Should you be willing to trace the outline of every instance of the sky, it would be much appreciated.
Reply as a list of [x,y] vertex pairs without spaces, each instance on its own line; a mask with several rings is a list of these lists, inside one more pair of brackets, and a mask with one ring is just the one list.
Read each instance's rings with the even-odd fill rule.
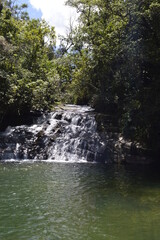
[[18,2],[19,4],[26,3],[28,4],[28,8],[29,16],[32,18],[42,18],[46,20],[49,24],[55,27],[57,37],[59,35],[65,35],[65,34],[67,30],[67,26],[69,26],[70,19],[71,21],[75,21],[76,17],[76,10],[68,6],[65,6],[65,1],[67,0],[18,0]]

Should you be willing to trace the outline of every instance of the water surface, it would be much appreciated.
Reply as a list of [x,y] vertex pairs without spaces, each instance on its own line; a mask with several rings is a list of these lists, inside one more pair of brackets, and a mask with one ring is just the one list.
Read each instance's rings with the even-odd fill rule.
[[28,162],[24,163],[0,163],[0,240],[19,240],[23,239],[28,240],[111,240],[160,240],[160,178],[158,170],[150,167],[112,166],[97,164],[81,163],[31,163]]

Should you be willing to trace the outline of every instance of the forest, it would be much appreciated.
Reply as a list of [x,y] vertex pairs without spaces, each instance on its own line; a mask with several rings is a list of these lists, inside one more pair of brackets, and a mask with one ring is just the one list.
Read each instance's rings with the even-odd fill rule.
[[75,8],[79,15],[78,22],[74,27],[70,23],[68,34],[60,37],[60,45],[56,47],[56,30],[43,20],[29,18],[26,4],[18,5],[12,0],[5,1],[1,0],[0,3],[0,125],[2,126],[8,117],[22,117],[33,112],[38,112],[51,111],[57,104],[64,103],[83,104],[92,106],[98,112],[116,116],[121,133],[128,139],[141,144],[144,148],[151,149],[155,156],[159,156],[160,146],[160,4],[159,0],[68,0],[66,4]]

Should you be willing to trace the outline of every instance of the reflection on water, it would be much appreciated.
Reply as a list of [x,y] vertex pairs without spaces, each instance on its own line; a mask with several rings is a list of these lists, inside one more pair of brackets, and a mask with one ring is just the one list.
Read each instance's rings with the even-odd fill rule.
[[160,240],[160,235],[159,223],[160,221],[160,177],[157,170],[146,167],[141,167],[112,166],[92,164],[80,164],[36,163],[8,164],[4,163],[0,165],[0,240],[23,239],[38,239],[47,240],[51,239],[72,240],[104,240],[108,239],[127,240]]

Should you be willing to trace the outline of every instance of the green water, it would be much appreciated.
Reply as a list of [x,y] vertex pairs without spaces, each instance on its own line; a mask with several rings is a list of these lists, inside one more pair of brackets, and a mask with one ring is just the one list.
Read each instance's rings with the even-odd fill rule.
[[66,240],[160,240],[160,179],[158,170],[147,167],[133,167],[98,165],[94,164],[32,163],[14,164],[0,163],[0,240]]

